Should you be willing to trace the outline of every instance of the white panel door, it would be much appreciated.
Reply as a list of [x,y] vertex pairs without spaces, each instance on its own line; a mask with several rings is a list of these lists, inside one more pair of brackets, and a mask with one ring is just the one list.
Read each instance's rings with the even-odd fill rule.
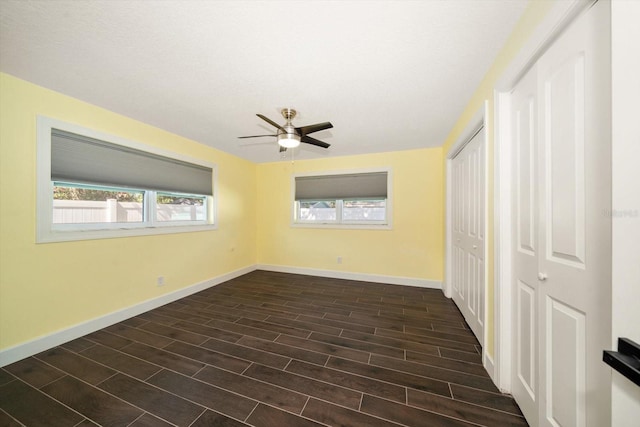
[[600,427],[610,424],[610,371],[602,361],[602,350],[610,346],[611,308],[611,221],[608,215],[611,203],[610,27],[610,2],[599,1],[569,28],[538,61],[538,75],[540,135],[539,141],[540,205],[539,313],[541,362],[540,367],[540,426],[577,426]]
[[465,146],[452,160],[452,200],[453,222],[452,232],[453,254],[452,270],[453,278],[453,299],[459,308],[469,326],[474,333],[480,344],[483,345],[484,332],[485,298],[485,260],[484,256],[485,234],[484,218],[485,198],[485,156],[484,129],[480,129]]
[[513,152],[514,191],[512,198],[513,225],[512,235],[514,239],[512,256],[514,277],[513,288],[514,301],[512,305],[514,322],[513,353],[512,392],[524,415],[532,426],[538,426],[539,375],[538,314],[538,304],[539,284],[537,278],[539,254],[539,227],[537,139],[538,135],[537,70],[534,66],[521,80],[511,94],[511,138],[513,145]]
[[542,56],[514,90],[511,99],[513,151],[513,166],[516,179],[516,192],[514,199],[513,261],[514,279],[514,366],[512,380],[514,397],[531,425],[565,427],[601,427],[610,424],[609,371],[601,361],[602,350],[610,345],[611,221],[607,214],[610,208],[611,186],[609,10],[610,3],[599,1],[575,21]]

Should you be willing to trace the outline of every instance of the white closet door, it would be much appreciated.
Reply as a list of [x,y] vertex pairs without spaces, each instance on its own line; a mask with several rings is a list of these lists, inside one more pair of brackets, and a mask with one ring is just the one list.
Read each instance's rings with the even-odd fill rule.
[[538,79],[540,115],[540,210],[541,214],[539,275],[541,290],[538,301],[540,329],[541,375],[540,426],[575,426],[601,427],[610,424],[610,371],[602,361],[602,349],[610,347],[611,308],[611,221],[607,214],[611,203],[610,29],[610,2],[599,1],[570,27],[538,62]]
[[515,324],[513,328],[513,367],[512,390],[513,395],[531,426],[538,426],[539,381],[538,308],[539,283],[537,279],[539,252],[539,222],[537,140],[538,136],[536,67],[534,67],[518,84],[511,94],[511,138],[513,145],[513,167],[515,192],[512,197],[513,225],[512,235],[514,239],[512,260],[514,276],[513,290],[514,300],[512,305]]
[[484,217],[485,197],[484,185],[485,173],[485,155],[484,130],[480,129],[458,154],[452,160],[452,195],[453,225],[452,229],[453,255],[452,269],[453,279],[453,298],[480,344],[483,345],[484,332],[485,298],[485,259],[484,255],[485,235]]
[[513,268],[514,272],[514,347],[513,394],[530,424],[535,426],[574,427],[600,427],[610,424],[609,371],[601,361],[602,349],[610,347],[611,291],[611,221],[607,214],[610,208],[611,186],[609,2],[600,1],[575,21],[548,50],[517,86],[512,94],[513,166],[517,182],[513,208],[514,218]]

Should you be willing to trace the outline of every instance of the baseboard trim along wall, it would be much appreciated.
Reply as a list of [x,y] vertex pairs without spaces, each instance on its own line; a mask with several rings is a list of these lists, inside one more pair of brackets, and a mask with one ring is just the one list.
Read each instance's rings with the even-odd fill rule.
[[490,377],[496,386],[497,387],[499,388],[498,381],[496,374],[496,369],[494,360],[487,352],[483,346],[483,365],[484,367],[487,371]]
[[245,267],[142,302],[61,330],[0,351],[0,367],[7,365],[54,347],[138,315],[161,306],[256,270],[261,270],[342,279],[411,286],[434,289],[442,289],[442,282],[423,279],[347,272],[286,266],[259,264]]
[[28,357],[109,326],[169,303],[256,270],[256,266],[252,265],[186,287],[108,314],[98,317],[64,329],[0,351],[0,367],[7,365]]
[[308,275],[331,278],[352,280],[399,285],[411,286],[434,289],[442,289],[442,282],[424,279],[395,276],[390,276],[328,270],[276,265],[262,264],[258,264],[256,269],[270,271],[297,274]]

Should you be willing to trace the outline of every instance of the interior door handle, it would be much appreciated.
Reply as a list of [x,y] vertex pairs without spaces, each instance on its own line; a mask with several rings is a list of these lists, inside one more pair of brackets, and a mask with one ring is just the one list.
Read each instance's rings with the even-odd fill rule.
[[473,245],[473,249],[477,249],[477,245]]
[[539,281],[546,281],[547,277],[547,274],[545,273],[539,272],[537,276]]

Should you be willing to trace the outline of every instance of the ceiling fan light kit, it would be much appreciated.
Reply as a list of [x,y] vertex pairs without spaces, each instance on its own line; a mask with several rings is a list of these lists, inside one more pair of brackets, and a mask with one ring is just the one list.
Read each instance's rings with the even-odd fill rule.
[[294,148],[300,145],[301,138],[299,135],[292,133],[279,133],[277,139],[278,137],[278,143],[281,147],[290,148]]
[[294,127],[291,121],[296,115],[296,110],[289,108],[281,109],[281,113],[287,122],[282,126],[260,114],[256,115],[278,129],[276,135],[259,135],[240,137],[238,138],[251,138],[267,136],[276,136],[281,152],[285,151],[289,148],[294,148],[300,145],[301,142],[324,148],[327,148],[331,145],[322,141],[309,137],[308,134],[319,131],[331,128],[334,126],[329,122],[320,123],[301,127]]

